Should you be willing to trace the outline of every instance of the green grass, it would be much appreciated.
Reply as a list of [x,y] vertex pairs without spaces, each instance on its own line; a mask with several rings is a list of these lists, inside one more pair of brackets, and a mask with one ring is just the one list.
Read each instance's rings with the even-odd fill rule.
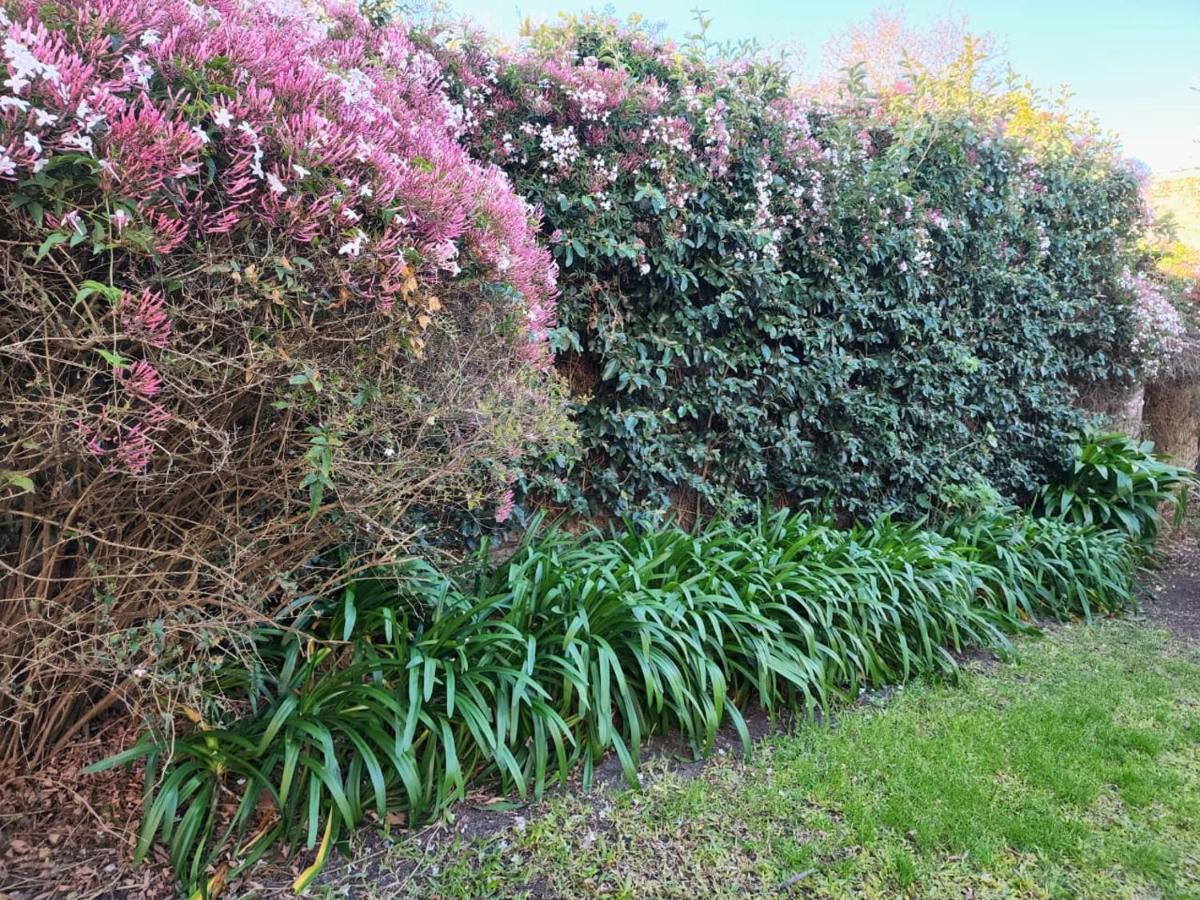
[[812,896],[1200,897],[1200,650],[1173,643],[1164,632],[1129,622],[1060,628],[1044,639],[1022,640],[1017,661],[966,673],[957,684],[914,684],[897,693],[886,705],[845,712],[832,727],[807,725],[761,743],[749,764],[725,757],[691,780],[650,763],[644,791],[559,797],[524,812],[529,824],[482,842],[450,841],[431,854],[408,839],[394,847],[383,869],[407,874],[357,880],[344,874],[328,890],[351,888],[354,896],[577,896],[592,895],[689,897],[775,893]]

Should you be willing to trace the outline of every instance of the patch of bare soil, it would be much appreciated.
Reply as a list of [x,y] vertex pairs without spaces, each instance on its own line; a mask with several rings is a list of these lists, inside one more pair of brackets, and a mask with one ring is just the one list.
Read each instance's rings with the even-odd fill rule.
[[1162,567],[1150,585],[1144,608],[1146,616],[1150,621],[1169,629],[1179,637],[1191,641],[1200,642],[1200,545],[1194,532],[1190,530],[1176,536],[1166,545]]

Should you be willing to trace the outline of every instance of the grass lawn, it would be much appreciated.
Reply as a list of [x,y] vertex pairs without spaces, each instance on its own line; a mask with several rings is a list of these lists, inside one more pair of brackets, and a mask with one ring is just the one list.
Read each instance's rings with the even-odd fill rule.
[[645,791],[562,797],[529,809],[516,825],[489,839],[397,843],[373,876],[354,864],[324,890],[358,897],[431,896],[719,896],[775,894],[806,896],[1200,897],[1200,648],[1173,641],[1166,632],[1129,622],[1067,628],[1019,644],[1019,660],[968,673],[957,685],[917,684],[896,693],[885,706],[865,706],[843,714],[833,726],[806,725],[761,743],[749,764],[724,757],[687,778],[664,763],[648,767]]

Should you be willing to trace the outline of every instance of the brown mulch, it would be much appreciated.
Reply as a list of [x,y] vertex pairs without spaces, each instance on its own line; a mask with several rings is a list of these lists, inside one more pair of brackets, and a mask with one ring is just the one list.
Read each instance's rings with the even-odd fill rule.
[[134,869],[130,865],[140,817],[143,771],[124,767],[97,774],[83,774],[85,766],[128,747],[137,737],[136,723],[115,718],[97,734],[77,742],[54,760],[25,775],[0,770],[0,900],[41,900],[70,897],[74,900],[165,900],[176,896],[170,870],[161,860],[152,860]]

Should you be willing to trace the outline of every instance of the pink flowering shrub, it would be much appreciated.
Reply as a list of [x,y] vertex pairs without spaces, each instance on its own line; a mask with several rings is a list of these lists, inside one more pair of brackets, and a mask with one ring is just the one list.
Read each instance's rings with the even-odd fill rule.
[[1132,304],[1134,327],[1132,346],[1140,361],[1142,373],[1147,380],[1153,381],[1168,370],[1173,362],[1188,346],[1188,326],[1182,314],[1169,299],[1164,289],[1149,276],[1141,272],[1136,276],[1125,273],[1125,284],[1134,299]]
[[0,0],[0,265],[7,295],[0,316],[0,422],[7,437],[0,466],[0,555],[6,616],[0,670],[0,758],[36,757],[97,706],[136,696],[142,681],[196,700],[207,669],[202,649],[236,637],[248,619],[334,582],[345,571],[410,553],[416,539],[434,540],[447,510],[504,511],[526,454],[551,452],[566,438],[547,338],[555,323],[555,264],[536,240],[536,214],[497,167],[473,162],[461,145],[464,111],[446,95],[441,63],[397,25],[374,28],[351,7],[219,0]]

